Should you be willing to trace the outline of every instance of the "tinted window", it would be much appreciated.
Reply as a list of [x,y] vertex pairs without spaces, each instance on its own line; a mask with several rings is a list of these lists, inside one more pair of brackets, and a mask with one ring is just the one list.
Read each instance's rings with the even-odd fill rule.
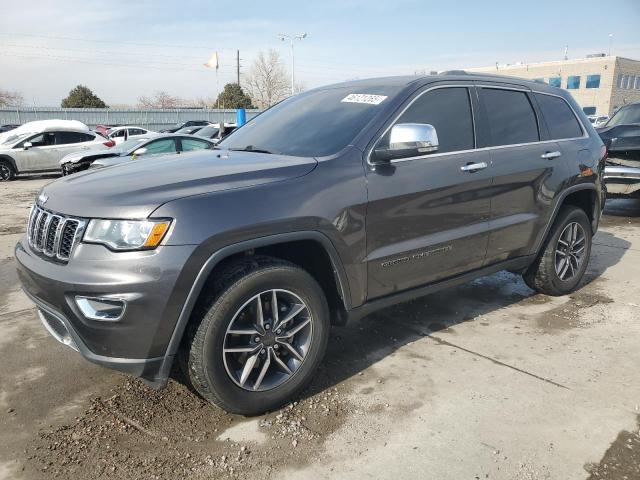
[[[596,107],[583,107],[583,112],[587,115],[595,115],[596,111]],[[592,123],[597,119],[593,118],[595,119],[589,119],[593,121],[590,122]]]
[[599,75],[588,75],[587,77],[586,84],[586,88],[599,88],[601,76]]
[[313,90],[290,97],[255,117],[220,143],[221,148],[240,149],[259,149],[281,154],[311,157],[333,155],[349,145],[362,130],[391,101],[388,97],[396,95],[403,86],[375,85],[355,85],[332,87]]
[[612,126],[624,124],[631,124],[640,123],[640,104],[636,104],[621,108],[620,108],[609,121],[606,126]]
[[569,76],[567,80],[567,89],[579,89],[580,87],[581,76]]
[[[430,91],[419,97],[399,118],[395,123],[420,123],[431,124],[436,130],[438,136],[439,146],[438,153],[474,149],[474,136],[472,116],[469,94],[467,88],[445,88]],[[389,133],[387,133],[379,145],[388,145]]]
[[126,129],[121,129],[123,130],[119,130],[111,134],[110,133],[110,137],[115,138],[124,137],[125,135]]
[[55,145],[61,145],[79,143],[90,141],[94,139],[94,137],[90,135],[78,132],[55,132]]
[[181,139],[182,151],[189,151],[205,149],[211,145],[207,142],[195,139],[183,138]]
[[146,151],[145,155],[149,155],[165,153],[176,153],[176,148],[174,139],[161,139],[149,143],[145,145]]
[[555,87],[561,87],[561,77],[557,76],[559,77],[553,77],[549,78],[549,85]]
[[145,134],[145,131],[141,129],[129,129],[129,135],[141,135]]
[[573,138],[582,136],[582,130],[576,117],[566,101],[558,97],[540,94],[535,94],[537,101],[550,133],[552,139],[556,139]]
[[218,128],[213,126],[206,126],[197,132],[196,135],[201,137],[212,138],[217,135],[218,131]]
[[539,134],[535,114],[526,93],[518,91],[484,88],[480,90],[486,111],[492,138],[492,145],[494,146],[534,142],[539,140]]

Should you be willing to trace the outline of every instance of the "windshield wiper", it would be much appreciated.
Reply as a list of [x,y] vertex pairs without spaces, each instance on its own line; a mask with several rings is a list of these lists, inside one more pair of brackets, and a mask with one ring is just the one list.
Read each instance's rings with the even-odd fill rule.
[[231,148],[228,150],[233,151],[241,151],[259,153],[268,154],[272,154],[274,153],[265,149],[256,148],[252,145],[247,145],[246,147],[237,149]]

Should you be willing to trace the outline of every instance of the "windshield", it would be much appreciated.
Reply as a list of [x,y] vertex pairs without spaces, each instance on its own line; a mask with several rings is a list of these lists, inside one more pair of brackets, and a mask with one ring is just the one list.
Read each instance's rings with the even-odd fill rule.
[[214,126],[206,126],[194,134],[197,136],[210,138],[218,133],[218,128]]
[[640,123],[640,104],[634,104],[622,108],[616,112],[606,125],[608,127],[625,124],[636,124]]
[[315,157],[332,155],[346,147],[378,112],[389,96],[396,95],[402,87],[396,86],[355,86],[351,85],[306,92],[289,98],[262,113],[224,139],[219,146],[233,150],[250,150],[294,156]]
[[138,137],[138,138],[131,139],[124,142],[115,146],[110,149],[112,152],[119,153],[124,153],[136,148],[140,146],[140,144],[147,141],[147,138],[142,138]]
[[3,140],[1,142],[2,145],[9,145],[20,142],[21,141],[34,134],[34,132],[22,132],[24,133],[20,133],[14,134],[9,136]]

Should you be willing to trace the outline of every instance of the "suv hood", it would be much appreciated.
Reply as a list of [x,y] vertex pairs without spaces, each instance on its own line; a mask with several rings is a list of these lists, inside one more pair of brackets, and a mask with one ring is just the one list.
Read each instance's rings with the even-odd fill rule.
[[146,218],[163,203],[183,197],[280,181],[305,175],[313,170],[318,163],[315,159],[248,152],[204,150],[196,152],[184,153],[143,161],[136,161],[101,169],[87,171],[60,178],[43,188],[40,197],[48,197],[44,207],[58,213],[73,216],[93,218]]

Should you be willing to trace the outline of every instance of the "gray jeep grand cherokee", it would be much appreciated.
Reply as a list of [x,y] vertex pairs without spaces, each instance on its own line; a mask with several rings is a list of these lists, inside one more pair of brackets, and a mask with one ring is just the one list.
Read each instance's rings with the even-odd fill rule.
[[209,401],[235,413],[254,414],[273,409],[294,397],[309,382],[323,357],[331,324],[340,324],[386,306],[504,269],[521,272],[530,288],[553,296],[574,291],[585,271],[604,202],[602,180],[605,147],[576,103],[567,92],[539,83],[501,77],[456,73],[424,77],[382,78],[323,87],[291,97],[260,115],[222,141],[217,149],[80,173],[54,181],[40,192],[29,219],[28,232],[15,248],[23,288],[37,305],[40,318],[52,335],[91,361],[139,376],[156,388],[164,386],[177,356],[196,390]]

